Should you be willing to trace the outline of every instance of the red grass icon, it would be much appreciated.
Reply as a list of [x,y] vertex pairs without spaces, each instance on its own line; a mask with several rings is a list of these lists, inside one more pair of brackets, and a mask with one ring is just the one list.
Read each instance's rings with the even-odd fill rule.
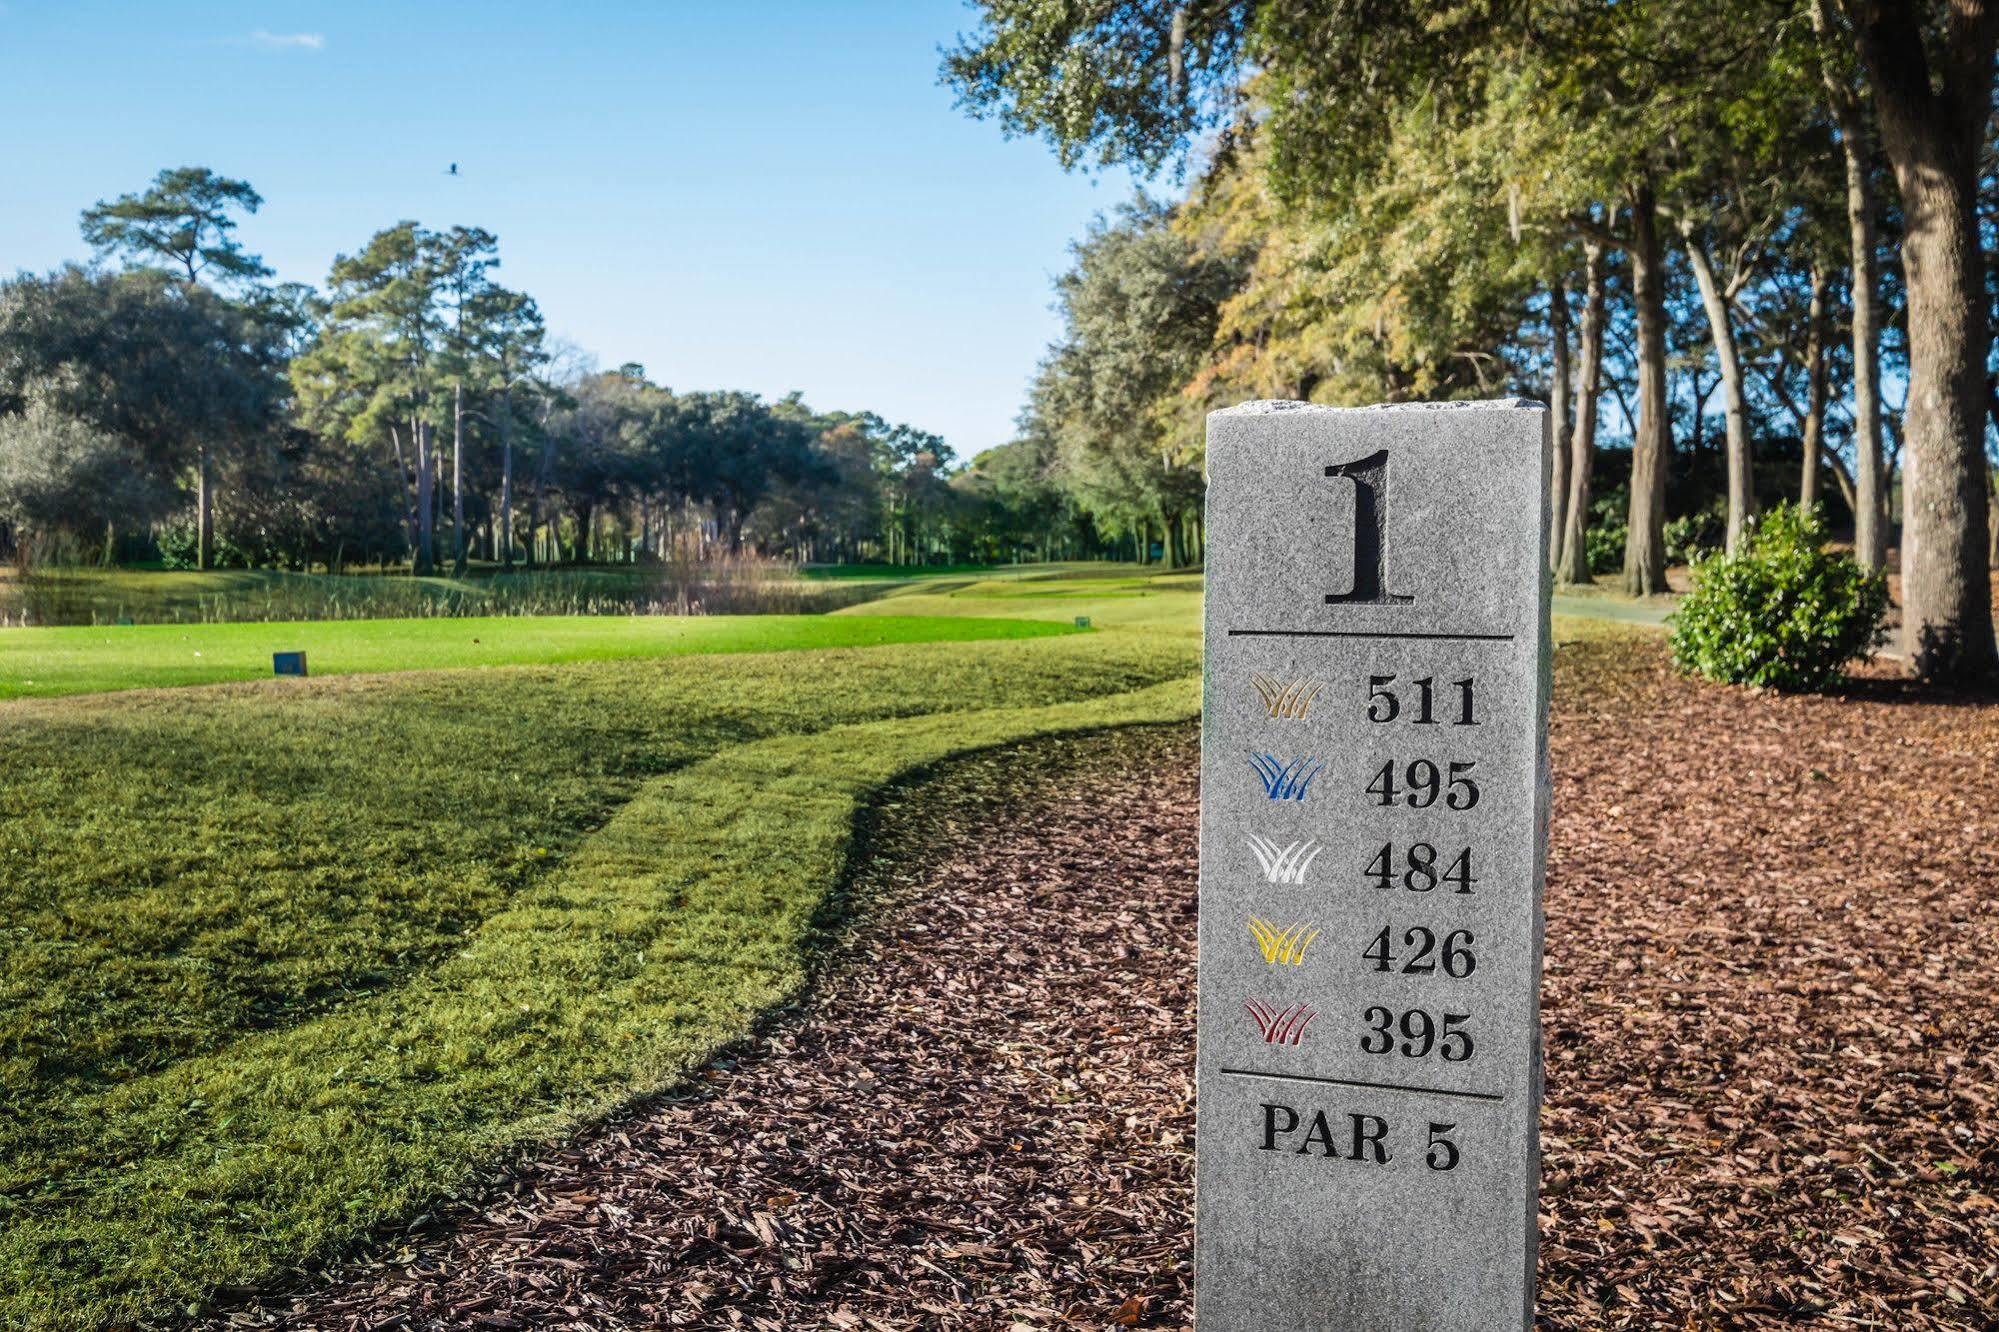
[[1259,1000],[1253,998],[1245,1001],[1245,1006],[1266,1044],[1297,1046],[1301,1044],[1305,1029],[1316,1016],[1316,1011],[1303,1002],[1295,1002],[1281,1011],[1276,1010]]

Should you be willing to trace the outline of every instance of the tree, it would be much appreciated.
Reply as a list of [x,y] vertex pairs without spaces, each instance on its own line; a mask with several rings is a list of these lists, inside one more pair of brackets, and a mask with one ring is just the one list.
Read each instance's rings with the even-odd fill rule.
[[482,229],[459,226],[428,240],[440,298],[448,308],[444,316],[447,331],[443,347],[443,369],[452,382],[452,453],[453,575],[462,577],[468,568],[465,535],[465,404],[467,379],[482,374],[483,331],[476,327],[476,312],[482,309],[482,299],[491,285],[488,275],[498,264],[496,237]]
[[64,413],[44,392],[31,391],[19,410],[0,417],[0,527],[10,529],[16,552],[23,560],[65,554],[99,540],[110,546],[110,534],[118,522],[161,512],[173,501],[173,490],[151,469],[137,447],[92,423]]
[[755,395],[739,391],[703,391],[675,398],[671,427],[690,491],[712,502],[731,551],[741,550],[744,526],[759,504],[782,482],[800,480],[820,466],[811,449],[818,432],[808,420],[774,412]]
[[439,308],[442,280],[437,237],[410,220],[378,232],[358,254],[336,257],[329,278],[330,305],[324,331],[313,351],[302,357],[294,376],[305,399],[331,409],[350,433],[388,435],[403,471],[402,429],[409,430],[413,465],[407,468],[414,494],[411,518],[416,573],[429,574],[435,569],[435,458],[431,443],[435,426],[440,351],[446,328]]
[[1563,521],[1555,569],[1557,581],[1571,585],[1593,583],[1588,560],[1587,529],[1591,501],[1600,391],[1603,367],[1606,312],[1605,245],[1596,233],[1584,238],[1584,296],[1578,359],[1580,368],[1575,397],[1575,420],[1567,443],[1570,459],[1566,474],[1569,490],[1563,509]]
[[1918,677],[1968,683],[1999,677],[1999,648],[1994,639],[1986,542],[1989,519],[1984,439],[1989,328],[1977,203],[1980,161],[1990,133],[1995,51],[1999,49],[1999,0],[1925,0],[1921,3],[1843,0],[1839,35],[1857,57],[1878,114],[1882,142],[1901,195],[1909,351],[1909,389],[1906,409],[1902,581],[1904,648]]
[[1056,446],[1063,486],[1104,525],[1133,534],[1144,559],[1154,530],[1171,564],[1189,564],[1196,546],[1204,441],[1200,403],[1184,395],[1209,357],[1224,300],[1241,284],[1241,263],[1232,253],[1197,245],[1174,227],[1172,210],[1142,196],[1107,219],[1101,217],[1073,248],[1074,267],[1055,284],[1065,332],[1050,351],[1029,411]]
[[[232,458],[277,427],[284,402],[282,358],[286,332],[279,322],[198,285],[191,287],[155,268],[108,275],[70,267],[42,277],[22,276],[0,288],[0,416],[18,414],[39,401],[47,412],[84,423],[127,446],[150,483],[148,493],[173,493],[192,471],[199,494],[208,494],[214,457]],[[44,416],[39,438],[62,438]],[[128,515],[141,523],[157,516],[143,507]]]
[[[84,240],[101,254],[121,254],[141,268],[163,263],[177,267],[190,287],[205,274],[226,281],[253,282],[271,273],[257,256],[246,252],[232,234],[237,224],[232,212],[255,213],[263,201],[247,182],[218,176],[204,166],[163,169],[146,192],[96,204],[82,214],[80,227]],[[213,541],[213,463],[204,441],[197,462],[197,565],[204,570],[210,566]]]
[[252,282],[272,272],[234,238],[235,213],[255,214],[263,200],[247,182],[219,176],[203,166],[163,169],[143,194],[126,194],[111,202],[101,201],[82,214],[81,228],[84,240],[99,252],[121,254],[140,265],[162,262],[180,270],[190,285],[206,275],[213,279]]
[[489,283],[470,302],[466,324],[472,334],[465,344],[479,373],[479,382],[491,405],[486,415],[499,433],[501,458],[498,537],[503,567],[512,568],[515,473],[514,442],[520,423],[517,417],[516,391],[531,385],[550,356],[544,345],[544,326],[538,307],[529,296]]

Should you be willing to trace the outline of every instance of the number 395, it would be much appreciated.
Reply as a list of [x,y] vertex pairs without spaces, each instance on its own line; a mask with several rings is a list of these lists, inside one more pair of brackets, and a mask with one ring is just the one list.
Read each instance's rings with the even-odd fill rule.
[[1398,1015],[1385,1007],[1373,1006],[1362,1015],[1370,1030],[1360,1038],[1360,1047],[1365,1053],[1381,1055],[1396,1052],[1407,1058],[1426,1058],[1434,1052],[1447,1062],[1464,1062],[1471,1059],[1474,1048],[1472,1038],[1463,1025],[1469,1021],[1470,1014],[1443,1013],[1437,1018],[1422,1010],[1408,1010]]

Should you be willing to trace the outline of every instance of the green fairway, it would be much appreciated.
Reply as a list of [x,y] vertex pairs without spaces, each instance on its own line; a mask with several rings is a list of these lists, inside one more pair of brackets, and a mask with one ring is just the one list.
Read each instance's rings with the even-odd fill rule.
[[304,650],[314,676],[708,654],[1038,637],[1064,632],[1062,626],[1029,619],[969,619],[948,615],[885,616],[489,617],[335,621],[307,623],[99,626],[0,630],[0,697],[53,696],[130,688],[187,685],[269,678],[273,652]]
[[[538,1140],[682,1075],[803,984],[817,914],[840,872],[857,809],[881,783],[948,754],[1067,729],[1189,718],[1197,712],[1197,596],[1175,596],[1180,626],[1068,634],[1052,609],[1026,625],[966,615],[663,621],[492,621],[523,638],[495,645],[481,621],[194,627],[261,656],[270,640],[330,653],[308,630],[353,650],[542,653],[544,663],[0,701],[8,781],[0,786],[0,1322],[0,1326],[90,1328],[199,1306],[216,1287],[257,1281],[434,1205],[515,1144]],[[77,673],[131,670],[99,656],[106,630],[78,630]],[[1069,589],[1079,611],[1129,600],[1082,579]]]
[[1030,566],[999,575],[934,579],[914,583],[874,600],[835,613],[832,618],[860,619],[900,615],[998,617],[1068,624],[1081,615],[1094,627],[1121,627],[1179,636],[1199,636],[1202,577],[1199,573],[1131,570],[1108,575],[1073,566]]

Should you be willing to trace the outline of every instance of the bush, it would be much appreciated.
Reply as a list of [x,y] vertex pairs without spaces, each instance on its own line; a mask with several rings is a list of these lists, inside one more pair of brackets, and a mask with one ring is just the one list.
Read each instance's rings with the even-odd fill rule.
[[1697,560],[1693,585],[1672,618],[1671,653],[1677,669],[1719,681],[1796,691],[1821,690],[1839,681],[1843,664],[1870,651],[1884,636],[1880,623],[1888,601],[1885,575],[1864,571],[1849,555],[1825,548],[1825,530],[1818,512],[1784,505],[1765,515],[1746,536],[1737,555]]
[[1727,521],[1725,501],[1716,500],[1698,512],[1666,522],[1663,535],[1667,555],[1672,562],[1691,565],[1700,557],[1722,548],[1725,542]]
[[1590,506],[1590,521],[1586,533],[1585,554],[1591,574],[1615,573],[1623,568],[1627,542],[1629,498],[1627,488],[1619,486],[1596,498]]
[[[193,570],[198,568],[198,530],[194,521],[187,520],[164,525],[156,532],[155,539],[163,567],[170,570]],[[217,532],[211,536],[212,568],[251,568],[252,562],[248,556],[226,537]]]

